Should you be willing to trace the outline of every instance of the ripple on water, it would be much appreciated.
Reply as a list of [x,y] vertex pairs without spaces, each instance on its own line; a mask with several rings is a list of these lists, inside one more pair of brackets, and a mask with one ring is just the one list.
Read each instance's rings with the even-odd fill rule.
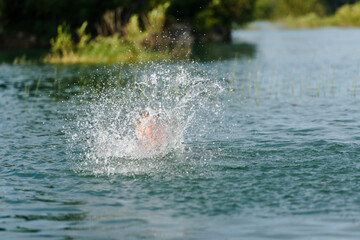
[[[238,36],[256,44],[256,52],[250,57],[203,63],[166,63],[162,65],[64,66],[27,65],[20,66],[0,65],[0,84],[5,84],[6,88],[0,86],[0,236],[4,239],[102,239],[106,237],[116,239],[221,239],[225,238],[266,239],[359,239],[359,228],[360,138],[358,96],[360,86],[358,82],[359,31],[355,29],[317,29],[297,31],[242,31]],[[139,156],[135,154],[137,145],[132,120],[139,110],[152,105],[167,117],[175,117],[182,129],[164,151]],[[40,74],[42,78],[37,92],[36,87]],[[338,43],[343,47],[335,48]]]

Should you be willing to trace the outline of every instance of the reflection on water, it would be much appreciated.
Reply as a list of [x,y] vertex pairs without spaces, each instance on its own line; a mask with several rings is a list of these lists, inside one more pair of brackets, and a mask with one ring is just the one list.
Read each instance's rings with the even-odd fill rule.
[[15,59],[17,59],[23,61],[37,61],[42,57],[48,52],[48,49],[32,49],[28,50],[1,50],[0,53],[0,63],[13,63]]
[[238,58],[251,58],[255,56],[256,50],[256,45],[249,43],[242,42],[237,44],[232,43],[202,44],[194,45],[192,52],[192,58],[199,61],[214,61]]
[[[115,239],[209,239],[235,238],[256,239],[359,239],[359,169],[360,143],[359,80],[360,32],[356,29],[328,29],[311,30],[273,30],[239,31],[233,33],[235,42],[248,42],[257,48],[252,54],[220,61],[127,65],[65,66],[31,65],[22,66],[0,65],[0,237],[6,239],[36,239],[43,238],[66,239],[101,239],[105,237]],[[148,107],[163,114],[165,120],[175,119],[181,130],[164,150],[151,154],[139,152],[133,122],[139,111]]]
[[[220,43],[214,44],[210,43],[204,44],[195,44],[192,49],[191,59],[198,61],[213,61],[229,59],[236,58],[249,57],[253,57],[256,51],[256,47],[254,44],[245,42],[240,42],[235,44],[231,43]],[[0,51],[0,63],[13,63],[16,58],[19,61],[36,61],[40,60],[44,56],[45,56],[48,50],[44,49],[39,50],[35,49],[33,50],[14,50]]]

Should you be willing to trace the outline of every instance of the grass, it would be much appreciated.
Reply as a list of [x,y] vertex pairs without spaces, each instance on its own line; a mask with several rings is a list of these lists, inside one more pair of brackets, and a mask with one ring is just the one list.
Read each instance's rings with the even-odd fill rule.
[[90,35],[86,33],[87,22],[84,22],[81,27],[77,29],[77,34],[80,40],[76,43],[73,42],[68,26],[64,25],[58,27],[58,34],[56,38],[51,39],[51,51],[42,61],[46,63],[57,64],[94,63],[139,62],[187,58],[189,49],[185,49],[178,54],[179,50],[173,43],[173,41],[166,37],[164,33],[165,13],[170,4],[167,2],[155,8],[146,15],[141,18],[144,25],[144,29],[140,28],[138,15],[133,15],[124,29],[124,35],[120,36],[116,33],[111,36],[98,36],[92,39]]
[[150,50],[137,46],[136,43],[124,41],[116,35],[109,37],[103,37],[99,36],[87,44],[82,48],[71,48],[70,51],[62,51],[61,53],[54,51],[45,57],[44,62],[48,63],[57,64],[91,63],[104,63],[127,62],[141,62],[153,60],[157,60],[170,59],[170,55],[169,51],[160,51]]

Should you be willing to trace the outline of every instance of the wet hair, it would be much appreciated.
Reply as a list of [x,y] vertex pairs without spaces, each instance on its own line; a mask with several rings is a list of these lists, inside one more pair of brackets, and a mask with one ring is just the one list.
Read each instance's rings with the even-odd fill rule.
[[137,125],[141,123],[141,119],[149,116],[150,114],[148,110],[144,109],[142,110],[141,110],[137,113],[139,113],[139,118],[138,116],[135,120],[135,125]]
[[[150,115],[150,113],[148,109],[144,109],[139,111],[139,116],[140,117],[136,118],[136,123],[134,124],[139,124],[141,123],[141,119],[144,118],[149,117]],[[160,113],[156,108],[152,108],[150,109],[154,111],[152,115],[151,114],[152,119],[157,121],[157,119],[158,121],[160,117]]]
[[149,111],[147,110],[143,110],[139,111],[140,118],[141,117],[148,117],[149,115]]

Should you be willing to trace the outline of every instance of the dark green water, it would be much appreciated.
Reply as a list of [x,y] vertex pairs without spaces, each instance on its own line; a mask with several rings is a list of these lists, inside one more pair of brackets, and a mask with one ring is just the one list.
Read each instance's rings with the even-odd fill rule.
[[[193,63],[164,63],[153,66],[134,65],[130,66],[78,66],[0,65],[0,239],[360,239],[360,173],[360,120],[359,101],[360,31],[356,29],[330,29],[287,31],[281,30],[238,31],[233,34],[234,41],[251,46],[252,54],[239,54],[238,57],[215,62]],[[184,106],[185,114],[174,113],[175,117],[187,119],[186,111],[194,116],[183,125],[181,148],[172,150],[163,155],[137,158],[130,153],[123,154],[126,144],[116,145],[116,139],[122,142],[121,136],[101,135],[114,126],[110,116],[121,116],[127,107],[123,103],[136,106],[138,100],[125,90],[133,78],[152,82],[160,71],[180,83],[177,93],[166,94],[166,84],[154,83],[158,91],[148,101],[169,106]],[[201,88],[191,82],[206,82]],[[175,97],[184,96],[186,105]],[[108,93],[115,89],[123,94]],[[195,90],[201,90],[202,94],[197,95]]]

